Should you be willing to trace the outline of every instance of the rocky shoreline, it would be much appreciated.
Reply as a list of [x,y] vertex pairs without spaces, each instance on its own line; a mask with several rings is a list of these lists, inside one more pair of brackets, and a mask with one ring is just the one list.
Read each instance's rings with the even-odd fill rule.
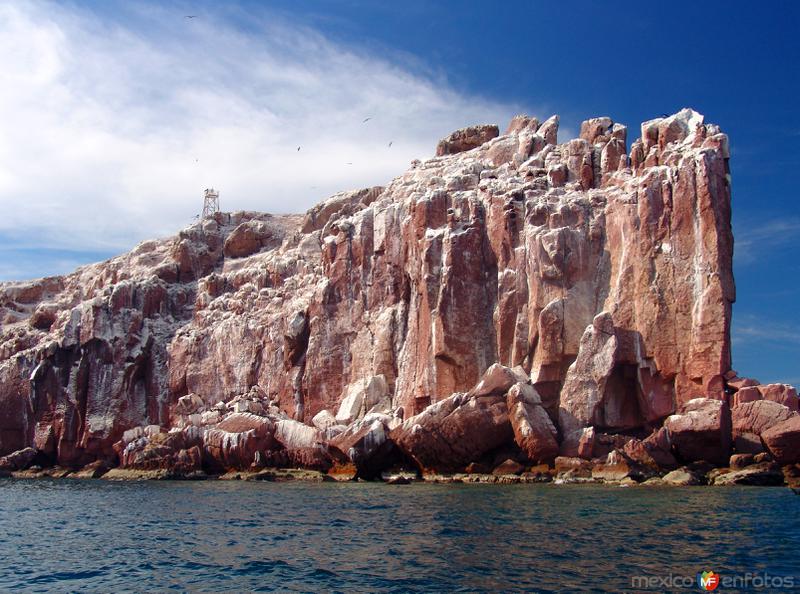
[[[102,478],[108,480],[239,480],[382,481],[401,485],[416,481],[508,484],[552,482],[556,484],[599,483],[628,486],[695,485],[747,485],[800,487],[800,461],[797,457],[798,422],[797,397],[792,388],[779,391],[773,386],[760,386],[751,395],[779,396],[782,403],[767,399],[741,401],[744,395],[734,392],[732,412],[726,400],[694,399],[646,438],[599,433],[592,427],[583,430],[574,456],[558,455],[555,428],[545,413],[536,414],[542,404],[522,371],[492,365],[469,393],[456,395],[404,422],[396,416],[370,412],[347,427],[325,428],[333,436],[325,443],[320,429],[310,433],[304,424],[284,417],[259,416],[251,413],[230,413],[222,427],[230,429],[220,440],[205,435],[187,451],[186,429],[139,428],[127,432],[115,446],[123,463],[116,465],[114,460],[97,460],[81,468],[39,467],[42,456],[35,448],[28,448],[0,458],[0,476],[19,478]],[[443,455],[431,437],[453,432],[446,444],[450,451]],[[274,439],[281,445],[271,451],[255,449]],[[731,385],[755,383],[731,376]],[[513,435],[513,444],[505,443],[502,430]],[[327,415],[317,415],[316,424],[327,424]],[[292,461],[305,461],[305,468],[292,467]],[[231,463],[252,460],[249,465]],[[464,451],[460,462],[455,453]]]
[[[518,473],[498,474],[467,473],[416,475],[412,473],[390,473],[372,481],[366,481],[318,471],[298,468],[233,471],[220,475],[208,475],[203,471],[177,475],[171,470],[142,470],[93,468],[76,470],[54,467],[46,469],[32,468],[22,471],[0,472],[0,478],[27,479],[72,479],[76,480],[101,479],[109,481],[205,481],[209,480],[285,482],[381,482],[391,485],[425,484],[505,484],[602,485],[624,487],[751,486],[769,487],[787,486],[796,491],[800,490],[800,465],[782,466],[768,461],[741,468],[708,468],[703,466],[681,467],[662,476],[656,475],[644,478],[640,475],[631,476],[625,472],[609,473],[603,463],[596,466],[584,465],[580,472],[575,472],[571,460],[556,461],[556,467],[531,467]],[[557,470],[562,464],[567,470]]]
[[558,144],[558,118],[515,117],[504,134],[487,124],[458,130],[440,142],[434,158],[418,162],[388,185],[337,194],[302,215],[276,216],[253,212],[215,213],[168,239],[143,242],[128,254],[62,276],[0,285],[0,472],[16,477],[50,475],[116,479],[234,477],[268,481],[304,475],[317,480],[414,479],[471,482],[608,482],[616,484],[794,484],[800,459],[800,418],[796,389],[740,377],[731,368],[730,322],[735,298],[728,137],[691,108],[641,124],[641,137],[627,147],[627,128],[604,116],[584,121],[578,138]]

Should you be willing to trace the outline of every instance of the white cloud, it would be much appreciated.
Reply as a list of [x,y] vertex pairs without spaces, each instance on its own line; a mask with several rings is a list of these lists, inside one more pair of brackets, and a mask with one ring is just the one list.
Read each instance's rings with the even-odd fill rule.
[[265,13],[250,19],[246,31],[234,25],[237,16],[231,7],[185,19],[184,13],[151,5],[115,6],[114,18],[69,6],[35,2],[0,5],[0,209],[0,234],[15,237],[16,247],[31,246],[124,250],[143,238],[167,235],[188,224],[201,207],[203,189],[212,185],[220,189],[223,210],[250,209],[277,212],[300,212],[336,191],[385,183],[406,168],[411,159],[431,156],[436,140],[453,129],[474,123],[495,122],[503,126],[520,107],[461,94],[440,81],[362,49],[338,45],[311,29]]
[[752,314],[734,315],[732,331],[732,342],[739,345],[754,343],[775,343],[789,347],[800,345],[800,329],[793,323],[781,321],[771,320]]
[[758,222],[751,222],[736,229],[734,235],[735,240],[734,249],[735,260],[738,264],[747,265],[758,262],[765,255],[782,248],[795,246],[798,233],[800,233],[800,219],[783,217],[779,219],[771,219]]

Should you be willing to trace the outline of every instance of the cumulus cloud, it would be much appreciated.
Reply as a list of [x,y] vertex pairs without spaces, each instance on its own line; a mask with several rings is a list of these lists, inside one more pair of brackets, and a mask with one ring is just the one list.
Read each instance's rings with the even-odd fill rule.
[[336,191],[384,183],[404,170],[412,159],[430,156],[437,139],[453,129],[480,121],[504,124],[521,107],[459,93],[435,77],[403,65],[391,56],[335,43],[313,29],[271,14],[249,15],[246,28],[230,6],[197,13],[197,18],[185,19],[182,12],[151,5],[120,5],[100,13],[69,5],[32,2],[0,5],[0,205],[0,234],[17,247],[123,251],[144,238],[167,235],[188,224],[201,207],[203,189],[212,185],[220,189],[223,210],[250,209],[277,212],[299,212]]

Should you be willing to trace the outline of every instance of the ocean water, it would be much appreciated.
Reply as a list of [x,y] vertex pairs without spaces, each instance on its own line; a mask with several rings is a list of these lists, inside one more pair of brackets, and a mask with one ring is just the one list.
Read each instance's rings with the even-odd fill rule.
[[[696,573],[711,569],[724,578],[751,574],[773,580],[763,591],[785,591],[792,575],[800,592],[800,497],[785,488],[627,488],[581,485],[503,485],[327,483],[171,482],[110,483],[100,480],[0,480],[0,591],[116,592],[131,591],[401,592],[596,591],[698,591]],[[731,592],[762,583],[755,580],[717,591]],[[651,582],[634,582],[637,576],[650,578]]]

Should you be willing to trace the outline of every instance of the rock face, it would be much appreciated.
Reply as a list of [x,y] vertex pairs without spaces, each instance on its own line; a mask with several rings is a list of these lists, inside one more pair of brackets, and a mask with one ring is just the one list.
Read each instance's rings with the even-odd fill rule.
[[37,452],[33,447],[28,447],[21,450],[9,454],[0,458],[0,470],[23,470],[33,463],[37,456]]
[[486,454],[511,441],[513,433],[509,420],[505,394],[494,394],[471,397],[465,394],[457,394],[432,405],[419,414],[407,420],[391,433],[391,438],[407,456],[414,460],[420,469],[426,472],[437,472],[461,470],[471,462],[477,461]]
[[[223,212],[197,223],[169,239],[142,243],[129,253],[65,276],[0,285],[0,456],[30,447],[50,462],[77,468],[97,460],[132,466],[180,464],[212,471],[267,465],[349,465],[371,474],[383,463],[412,462],[421,470],[459,469],[476,461],[493,468],[508,458],[521,463],[550,462],[556,453],[605,456],[634,438],[642,442],[630,450],[645,456],[687,452],[682,427],[647,443],[669,416],[696,398],[726,401],[736,379],[730,368],[729,326],[734,295],[727,136],[689,109],[642,124],[641,135],[627,151],[627,128],[604,117],[585,121],[579,138],[558,144],[558,118],[515,117],[504,136],[495,125],[464,128],[440,142],[436,157],[417,163],[386,186],[339,193],[299,217]],[[796,392],[756,384],[759,399],[796,405]],[[727,449],[721,425],[704,447]],[[153,426],[135,438],[126,431]]]
[[784,464],[792,464],[800,462],[800,415],[796,415],[771,427],[762,434],[762,439],[767,448],[777,462]]
[[698,398],[690,401],[683,406],[680,413],[672,415],[666,419],[664,423],[674,450],[680,459],[687,462],[702,461],[723,464],[729,460],[731,443],[731,413],[726,402],[708,398]]
[[499,135],[499,128],[495,125],[481,125],[464,128],[451,133],[447,138],[440,141],[436,149],[436,156],[451,155],[476,148]]
[[766,486],[779,486],[784,484],[784,476],[780,469],[767,464],[761,464],[719,475],[715,479],[713,484],[718,486],[739,485]]
[[764,432],[776,425],[783,422],[796,415],[792,410],[785,406],[776,402],[767,400],[747,401],[732,408],[732,434],[736,451],[740,453],[748,453],[755,454],[763,451],[761,437]]
[[510,423],[514,432],[514,438],[516,443],[524,453],[528,459],[534,462],[548,462],[553,460],[558,454],[557,430],[541,404],[541,398],[531,385],[519,382],[508,391],[507,402]]
[[280,229],[275,229],[265,221],[257,220],[249,220],[237,226],[228,236],[224,243],[223,250],[224,255],[229,258],[245,257],[257,252],[266,247],[276,247],[280,244],[281,236]]

